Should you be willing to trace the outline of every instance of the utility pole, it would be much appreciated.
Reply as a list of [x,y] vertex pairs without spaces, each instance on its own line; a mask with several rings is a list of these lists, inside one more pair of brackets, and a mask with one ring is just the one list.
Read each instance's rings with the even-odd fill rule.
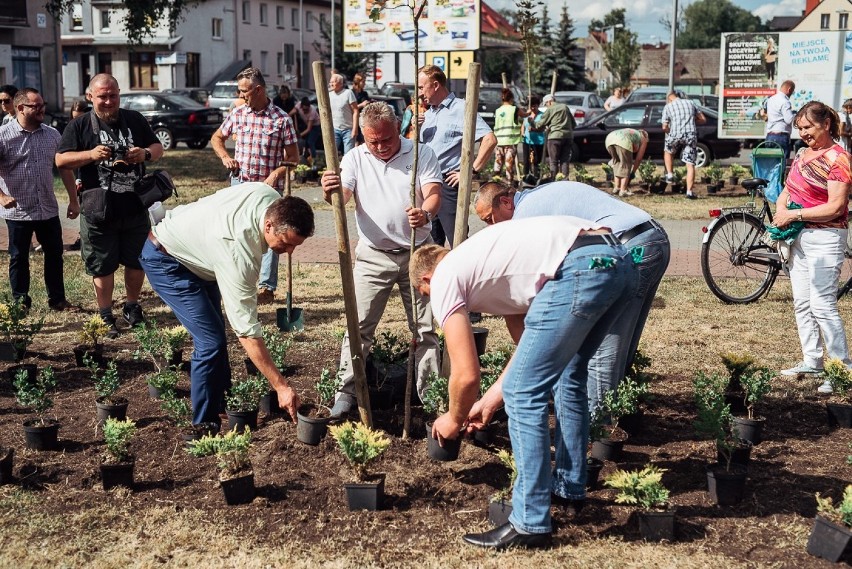
[[672,26],[671,29],[670,54],[669,63],[668,91],[671,92],[674,90],[675,58],[676,49],[675,46],[677,35],[678,21],[677,23],[678,11],[678,0],[673,0]]

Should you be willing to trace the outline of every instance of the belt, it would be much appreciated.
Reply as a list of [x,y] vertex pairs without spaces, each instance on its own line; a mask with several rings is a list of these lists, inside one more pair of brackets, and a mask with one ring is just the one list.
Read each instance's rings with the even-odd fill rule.
[[768,135],[776,135],[791,136],[791,133],[783,132],[769,132]]
[[636,226],[617,235],[619,240],[623,245],[635,237],[651,229],[659,227],[657,223],[651,219]]
[[165,255],[170,255],[165,248],[158,240],[155,236],[151,230],[148,234],[148,239],[156,249]]
[[[371,249],[381,252],[389,254],[397,254],[406,253],[410,251],[410,247],[403,247],[392,249],[382,249],[370,246]],[[422,246],[423,245],[415,246],[415,250]]]
[[582,234],[577,237],[568,252],[584,247],[594,245],[608,245],[613,246],[620,245],[620,242],[610,233],[604,234]]

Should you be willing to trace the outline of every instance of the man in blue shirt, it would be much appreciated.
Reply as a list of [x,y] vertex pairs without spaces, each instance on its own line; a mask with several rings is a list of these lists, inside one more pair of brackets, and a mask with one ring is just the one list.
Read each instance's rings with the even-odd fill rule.
[[[452,248],[454,237],[463,133],[465,101],[456,97],[446,86],[446,76],[438,66],[428,65],[420,69],[418,75],[418,94],[430,108],[425,113],[419,115],[421,141],[429,146],[437,156],[442,175],[444,179],[441,194],[441,206],[436,218],[432,223],[432,238],[438,245],[443,245],[446,239]],[[472,165],[474,176],[486,166],[497,143],[496,137],[481,117],[477,115],[475,137],[480,146]]]
[[767,120],[766,127],[766,141],[777,143],[782,150],[785,160],[789,157],[790,142],[795,114],[789,98],[795,90],[795,82],[786,79],[779,87],[777,93],[768,99],[766,105]]
[[[578,217],[608,227],[625,247],[642,258],[638,263],[639,284],[636,295],[624,306],[623,312],[587,363],[577,355],[569,366],[569,371],[583,364],[589,370],[587,388],[590,409],[594,409],[606,391],[616,388],[632,361],[657,289],[668,265],[670,256],[670,243],[664,230],[648,213],[613,197],[591,186],[577,182],[559,181],[516,193],[506,185],[493,182],[482,185],[473,203],[478,216],[489,225],[512,219],[532,217],[562,215]],[[556,496],[569,500],[579,510],[585,495],[585,453],[571,457],[562,440],[556,439],[556,469],[553,492]],[[470,413],[471,422],[487,424],[500,402],[483,400],[476,403]]]

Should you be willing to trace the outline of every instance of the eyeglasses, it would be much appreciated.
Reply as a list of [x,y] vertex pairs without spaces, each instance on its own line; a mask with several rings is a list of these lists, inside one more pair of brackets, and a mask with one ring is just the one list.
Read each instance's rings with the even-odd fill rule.
[[10,104],[12,103],[12,99],[10,98],[2,98],[4,99],[0,99],[0,105]]
[[46,108],[47,104],[22,104],[22,106],[33,109],[38,110],[40,110]]

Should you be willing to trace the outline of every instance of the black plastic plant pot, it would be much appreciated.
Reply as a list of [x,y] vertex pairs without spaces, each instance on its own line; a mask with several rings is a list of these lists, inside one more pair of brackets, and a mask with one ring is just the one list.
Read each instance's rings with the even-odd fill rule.
[[489,500],[488,509],[488,522],[494,527],[499,527],[508,523],[508,519],[512,512],[512,508],[511,499],[493,497]]
[[250,358],[245,358],[244,362],[247,375],[252,376],[261,375],[258,369]]
[[115,487],[124,487],[132,490],[134,487],[134,471],[135,461],[110,464],[101,464],[100,467],[103,488],[107,491]]
[[181,437],[187,447],[189,447],[191,442],[192,441],[201,439],[204,435],[215,436],[220,431],[220,425],[214,422],[207,422],[194,425],[185,429],[181,433]]
[[733,417],[733,429],[734,435],[738,438],[752,443],[752,445],[758,445],[762,440],[762,432],[765,421],[765,417],[758,417],[753,419],[749,419],[745,417]]
[[19,361],[19,351],[15,345],[11,342],[0,342],[0,361]]
[[154,400],[158,400],[162,399],[163,390],[160,389],[150,384],[147,385],[149,397]]
[[8,448],[0,447],[0,485],[12,483],[12,475],[14,459],[14,448]]
[[599,440],[594,441],[592,445],[591,457],[603,461],[617,462],[620,460],[625,441],[616,439],[604,438]]
[[432,423],[426,423],[427,439],[427,448],[430,458],[436,461],[447,462],[457,460],[461,446],[462,440],[462,435],[453,440],[444,439],[442,447],[439,443],[437,439],[433,438],[432,433]]
[[634,413],[622,416],[619,420],[618,425],[631,436],[637,436],[641,431],[643,426],[644,416],[644,411],[640,408]]
[[120,397],[100,397],[96,399],[97,419],[99,425],[103,425],[109,417],[121,421],[126,420],[126,415],[129,402],[126,398]]
[[382,509],[384,500],[384,496],[385,474],[378,474],[370,477],[370,481],[364,481],[357,483],[348,483],[344,485],[346,491],[348,506],[350,511],[364,510],[375,511]]
[[278,401],[278,397],[277,393],[274,389],[270,389],[268,393],[260,399],[259,410],[260,414],[267,416],[279,413],[281,410]]
[[642,538],[648,541],[674,541],[674,510],[656,511],[650,510],[637,512],[639,531]]
[[103,353],[102,352],[103,348],[99,344],[95,349],[88,345],[76,345],[72,349],[75,359],[75,363],[77,367],[85,367],[84,356],[88,355],[99,367],[103,367],[104,365]]
[[489,331],[487,328],[474,326],[473,328],[474,340],[476,348],[477,354],[480,358],[486,352],[487,340],[488,335]]
[[167,361],[167,365],[178,368],[182,365],[183,361],[183,350],[179,350],[172,352],[171,357]]
[[257,431],[257,426],[258,410],[257,409],[250,411],[235,411],[227,410],[229,430],[244,433],[247,427],[252,431]]
[[9,367],[6,371],[6,375],[10,383],[13,383],[19,371],[23,370],[27,373],[27,378],[30,383],[34,383],[37,378],[38,368],[36,364],[30,363],[20,364]]
[[240,476],[224,480],[220,478],[220,485],[222,489],[225,500],[228,505],[236,505],[249,503],[253,501],[256,495],[253,472]]
[[[750,455],[754,446],[750,441],[742,440],[738,440],[733,446],[731,450],[731,462],[732,464],[740,465],[747,468],[750,462]],[[727,460],[717,444],[717,462],[724,466]]]
[[834,428],[852,428],[852,405],[832,403],[826,403],[827,417],[829,427]]
[[481,429],[474,431],[473,436],[473,442],[478,446],[488,446],[491,444],[493,437],[493,429],[492,424],[490,424]]
[[58,421],[54,419],[28,419],[23,422],[26,443],[26,447],[35,450],[53,450],[57,448],[58,444],[58,433],[60,426]]
[[825,559],[833,563],[838,562],[843,556],[849,545],[852,540],[852,529],[836,524],[818,514],[815,518],[814,525],[807,544],[807,552],[811,555]]
[[589,491],[594,489],[598,486],[599,477],[604,465],[603,461],[589,456],[586,460],[586,474],[587,478],[586,483],[586,487]]
[[725,392],[725,402],[730,406],[731,412],[737,414],[742,413],[746,413],[747,411],[742,390],[731,390],[729,385],[729,390]]
[[715,464],[707,467],[708,490],[712,501],[717,505],[726,506],[739,504],[743,498],[747,474],[746,468],[740,465],[736,465],[732,464],[730,471],[726,471],[724,465]]
[[311,411],[317,407],[315,405],[307,404],[301,406],[297,412],[297,440],[308,445],[315,446],[319,444],[326,434],[327,430],[327,426],[330,419],[326,417],[321,417],[311,416]]

